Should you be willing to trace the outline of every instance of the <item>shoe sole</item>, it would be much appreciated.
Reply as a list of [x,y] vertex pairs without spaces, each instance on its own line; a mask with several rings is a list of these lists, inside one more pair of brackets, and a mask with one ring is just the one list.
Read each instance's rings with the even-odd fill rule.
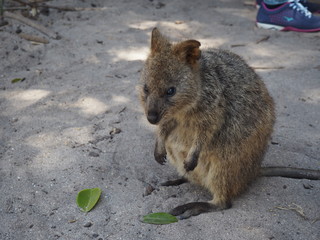
[[305,32],[315,32],[320,31],[320,28],[312,29],[300,29],[288,26],[286,27],[281,26],[277,25],[262,23],[256,22],[258,28],[268,29],[270,30],[287,31]]
[[284,27],[276,25],[261,23],[258,22],[256,23],[258,28],[261,28],[265,29],[274,30],[283,31]]

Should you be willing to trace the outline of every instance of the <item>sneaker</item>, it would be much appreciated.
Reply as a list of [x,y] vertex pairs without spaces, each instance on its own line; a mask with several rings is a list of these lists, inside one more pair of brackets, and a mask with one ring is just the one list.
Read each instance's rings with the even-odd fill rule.
[[262,2],[257,15],[257,25],[259,28],[272,29],[284,31],[312,32],[320,31],[320,17],[312,15],[310,11],[299,2],[299,0],[289,0],[288,2],[274,9],[268,9],[266,5]]
[[[305,7],[312,13],[320,13],[320,4],[311,2],[309,2],[306,0],[300,0],[299,2]],[[263,1],[264,0],[256,0],[256,6],[258,9],[261,5]]]

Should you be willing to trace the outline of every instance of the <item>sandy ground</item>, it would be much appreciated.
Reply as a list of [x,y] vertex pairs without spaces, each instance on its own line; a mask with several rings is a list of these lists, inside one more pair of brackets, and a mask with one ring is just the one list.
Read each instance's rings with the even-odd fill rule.
[[[170,165],[160,166],[153,160],[154,130],[147,122],[140,107],[135,89],[143,62],[148,52],[150,33],[155,25],[173,40],[193,38],[199,40],[203,47],[216,47],[228,49],[241,55],[264,79],[277,105],[277,121],[272,139],[264,164],[270,166],[287,166],[320,169],[320,33],[307,34],[290,32],[279,32],[257,29],[255,25],[256,9],[243,1],[231,0],[210,1],[206,0],[154,0],[66,1],[58,0],[50,4],[95,8],[76,12],[63,12],[51,9],[48,16],[40,15],[38,21],[62,36],[60,40],[50,39],[50,43],[37,45],[22,39],[16,34],[17,30],[46,37],[33,29],[13,20],[8,20],[10,24],[0,29],[0,240],[57,239],[129,239],[188,239],[192,240],[205,239],[246,240],[250,239],[309,240],[320,240],[320,181],[286,179],[278,177],[257,179],[250,189],[233,202],[233,208],[225,211],[205,214],[172,224],[161,226],[144,224],[139,221],[140,216],[153,212],[167,211],[176,206],[190,201],[209,200],[211,195],[203,189],[187,183],[177,187],[161,187],[160,182],[178,177]],[[102,193],[100,201],[92,211],[86,214],[80,211],[74,200],[79,190],[100,186]],[[25,78],[23,82],[11,83],[14,78]],[[155,190],[149,194],[144,193],[151,185]]]

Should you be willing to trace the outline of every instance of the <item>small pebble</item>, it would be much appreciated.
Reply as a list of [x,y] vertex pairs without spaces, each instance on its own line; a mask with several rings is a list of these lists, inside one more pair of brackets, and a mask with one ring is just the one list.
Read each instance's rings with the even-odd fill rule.
[[118,128],[114,128],[108,133],[111,135],[119,134],[121,131],[122,130]]
[[312,189],[313,187],[311,184],[307,183],[303,183],[303,187],[306,189]]
[[88,223],[84,224],[84,227],[91,227],[92,225],[92,223],[90,222],[86,222]]
[[10,121],[13,123],[18,122],[19,119],[18,118],[14,118]]
[[166,5],[164,3],[160,2],[158,3],[157,3],[155,7],[156,9],[160,9],[164,7]]
[[155,189],[152,185],[148,184],[145,189],[145,191],[143,195],[143,197],[150,195]]
[[91,157],[99,157],[100,155],[98,153],[94,152],[90,152],[89,155]]

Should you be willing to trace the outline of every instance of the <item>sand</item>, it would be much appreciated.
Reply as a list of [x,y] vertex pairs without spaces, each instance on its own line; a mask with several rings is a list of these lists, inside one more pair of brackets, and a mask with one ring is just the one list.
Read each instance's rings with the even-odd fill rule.
[[[157,27],[172,40],[196,39],[201,42],[202,48],[211,47],[228,49],[242,56],[264,80],[275,101],[277,110],[277,120],[271,143],[263,164],[267,166],[287,166],[320,169],[320,33],[279,32],[255,28],[255,19],[257,11],[252,2],[231,0],[217,1],[165,0],[111,1],[65,1],[57,0],[49,3],[58,6],[66,5],[85,8],[79,11],[58,11],[50,8],[49,15],[41,14],[36,21],[62,36],[59,40],[49,38],[36,30],[12,19],[7,19],[9,25],[0,28],[0,240],[72,239],[76,240],[95,239],[105,240],[170,239],[263,240],[267,239],[286,240],[320,240],[320,182],[277,177],[257,179],[243,195],[233,201],[233,207],[228,210],[204,214],[167,225],[151,225],[140,222],[141,216],[153,212],[165,212],[178,205],[192,201],[206,201],[212,198],[205,189],[187,183],[176,187],[161,187],[161,182],[178,177],[176,171],[168,164],[161,166],[153,159],[154,129],[146,120],[139,103],[135,87],[138,81],[143,62],[149,50],[150,34],[153,27]],[[81,212],[75,201],[78,192],[82,189],[100,187],[102,191],[100,200],[94,209],[88,213]],[[17,30],[49,39],[49,44],[36,44],[18,37]],[[25,79],[14,83],[10,82],[17,78]]]

